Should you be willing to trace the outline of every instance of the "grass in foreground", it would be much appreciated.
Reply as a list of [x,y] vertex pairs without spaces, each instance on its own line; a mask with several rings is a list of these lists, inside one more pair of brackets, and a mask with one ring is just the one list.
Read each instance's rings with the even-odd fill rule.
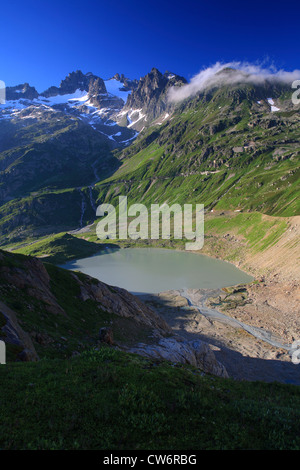
[[0,449],[102,449],[106,450],[125,449],[165,450],[232,449],[300,449],[299,423],[300,419],[300,388],[291,385],[243,382],[203,375],[191,367],[178,366],[147,360],[141,357],[122,353],[110,348],[104,348],[98,351],[92,350],[70,360],[43,360],[38,363],[15,363],[0,367]]

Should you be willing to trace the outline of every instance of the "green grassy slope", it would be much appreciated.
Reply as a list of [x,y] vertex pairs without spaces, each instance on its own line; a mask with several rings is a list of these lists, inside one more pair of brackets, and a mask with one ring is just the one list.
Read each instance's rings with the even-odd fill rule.
[[193,367],[175,366],[144,359],[138,356],[126,354],[107,348],[96,351],[92,350],[72,359],[43,361],[33,364],[11,364],[0,367],[0,449],[67,449],[152,450],[251,449],[299,449],[300,392],[299,387],[277,384],[235,382],[229,379],[222,379],[200,374]]
[[45,258],[45,261],[57,264],[62,264],[73,259],[78,259],[90,256],[100,251],[104,248],[99,242],[98,244],[81,239],[66,233],[61,233],[43,239],[34,243],[27,245],[22,248],[14,249],[14,253],[21,253],[27,255]]
[[22,119],[1,123],[0,134],[0,203],[4,204],[7,199],[25,197],[36,191],[43,189],[52,190],[83,186],[91,183],[96,180],[94,168],[98,170],[99,174],[108,175],[110,169],[116,169],[118,162],[113,158],[109,144],[104,136],[79,120],[54,111],[45,113],[37,119]]
[[265,90],[247,85],[236,87],[227,87],[205,93],[190,101],[183,103],[165,124],[151,128],[131,146],[119,155],[122,165],[113,176],[97,185],[99,201],[114,201],[119,194],[127,194],[131,200],[148,203],[157,202],[181,203],[194,202],[204,203],[207,208],[228,209],[242,208],[248,210],[254,210],[273,215],[288,216],[298,214],[300,210],[298,181],[300,176],[299,161],[300,154],[299,137],[299,125],[300,117],[298,109],[292,109],[290,96],[275,88],[272,93],[281,107],[280,112],[272,113],[266,98],[262,100],[261,95]]

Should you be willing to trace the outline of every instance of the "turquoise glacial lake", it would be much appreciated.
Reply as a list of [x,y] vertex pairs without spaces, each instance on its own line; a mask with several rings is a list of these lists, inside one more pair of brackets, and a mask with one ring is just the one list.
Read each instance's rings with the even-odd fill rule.
[[113,286],[119,286],[133,293],[157,293],[169,290],[206,288],[213,289],[251,282],[254,278],[229,263],[203,255],[190,252],[159,248],[137,248],[115,249],[107,248],[105,251],[88,258],[72,261],[60,266],[66,269],[80,271]]

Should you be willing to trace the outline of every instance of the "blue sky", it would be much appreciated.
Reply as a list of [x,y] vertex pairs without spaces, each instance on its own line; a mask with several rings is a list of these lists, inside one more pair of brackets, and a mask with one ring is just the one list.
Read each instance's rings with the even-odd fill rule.
[[143,0],[88,0],[12,1],[1,4],[1,24],[0,28],[1,50],[0,78],[9,86],[27,82],[41,91],[52,85],[57,85],[71,71],[80,69],[85,73],[89,71],[106,79],[118,72],[132,78],[139,78],[151,70],[154,66],[163,72],[168,70],[190,78],[202,69],[219,61],[226,62],[235,61],[266,62],[287,70],[300,69],[299,52],[300,41],[299,28],[300,7],[299,2],[259,1],[239,1]]

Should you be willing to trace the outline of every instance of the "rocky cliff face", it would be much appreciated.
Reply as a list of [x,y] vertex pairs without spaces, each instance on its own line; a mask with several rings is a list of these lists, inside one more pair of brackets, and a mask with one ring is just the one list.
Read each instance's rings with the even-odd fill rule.
[[140,131],[144,127],[150,125],[150,123],[164,113],[170,112],[173,107],[167,98],[168,90],[173,86],[177,87],[187,83],[184,78],[166,71],[163,75],[158,69],[153,68],[150,73],[140,79],[137,86],[128,97],[123,113],[127,110],[127,117],[129,118],[130,126]]
[[[126,105],[126,107],[135,108],[148,108],[148,112],[151,111],[156,117],[164,110],[163,107],[166,103],[165,96],[168,89],[173,86],[179,86],[184,84],[187,82],[183,77],[167,72],[163,75],[157,68],[153,68],[150,73],[140,79],[137,87],[128,98]],[[159,105],[158,109],[154,109],[155,105]]]
[[7,87],[6,90],[6,100],[19,100],[21,99],[32,100],[38,97],[39,95],[37,91],[34,87],[31,87],[28,83],[24,83],[13,87]]
[[0,339],[5,342],[6,346],[13,349],[16,361],[23,361],[27,362],[38,361],[39,359],[34,346],[31,338],[29,334],[24,331],[19,324],[16,313],[6,305],[0,301],[0,319],[1,323],[0,334]]
[[141,300],[124,289],[115,286],[111,287],[105,284],[100,281],[96,281],[88,276],[85,276],[85,282],[81,281],[74,273],[73,275],[78,283],[79,283],[81,292],[80,297],[84,302],[88,300],[93,300],[110,312],[125,318],[130,318],[141,325],[145,325],[151,328],[155,331],[155,336],[161,337],[163,335],[171,333],[171,329],[164,320],[151,309],[144,304]]

